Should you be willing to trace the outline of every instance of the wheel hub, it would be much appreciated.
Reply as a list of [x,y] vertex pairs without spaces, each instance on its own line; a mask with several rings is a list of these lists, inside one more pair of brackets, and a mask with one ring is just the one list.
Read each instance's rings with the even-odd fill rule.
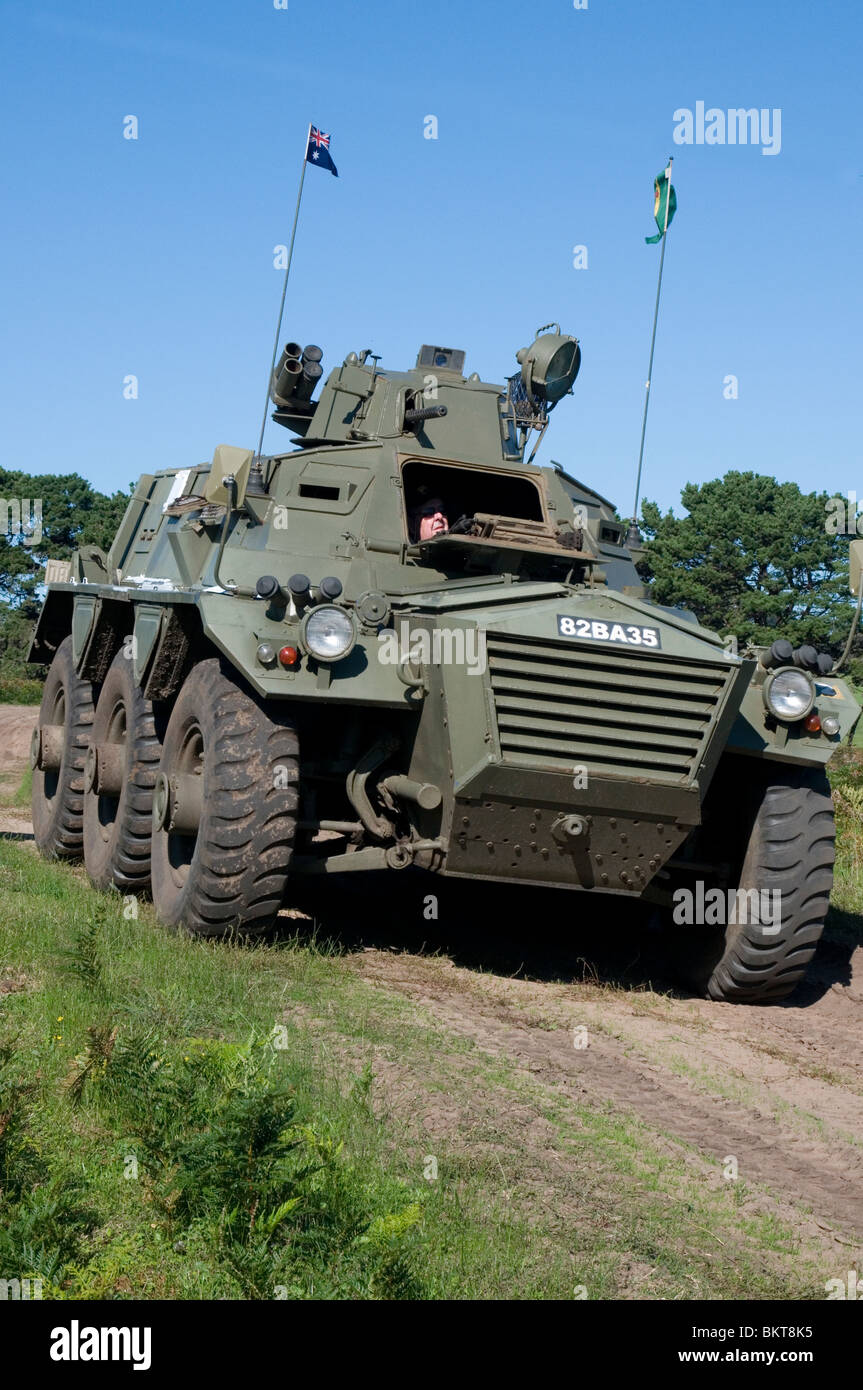
[[84,792],[94,792],[99,795],[118,797],[121,793],[125,777],[125,750],[123,745],[107,743],[99,745],[93,744],[88,747],[84,772]]
[[199,774],[176,774],[170,777],[162,771],[158,776],[153,797],[153,820],[154,830],[162,830],[183,835],[196,835],[199,829],[203,806],[203,777]]
[[34,728],[31,738],[30,753],[30,766],[33,771],[57,771],[61,766],[64,742],[64,730],[62,726],[45,725]]

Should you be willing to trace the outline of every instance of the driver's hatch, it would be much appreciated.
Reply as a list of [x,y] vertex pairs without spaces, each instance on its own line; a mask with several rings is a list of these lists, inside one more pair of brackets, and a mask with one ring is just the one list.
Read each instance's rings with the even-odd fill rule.
[[550,512],[543,480],[537,473],[525,476],[481,466],[407,458],[402,465],[405,532],[410,552],[422,563],[431,563],[436,569],[472,571],[526,568],[535,574],[538,566],[555,574],[582,570],[598,561],[586,531],[576,526],[569,518],[556,520]]

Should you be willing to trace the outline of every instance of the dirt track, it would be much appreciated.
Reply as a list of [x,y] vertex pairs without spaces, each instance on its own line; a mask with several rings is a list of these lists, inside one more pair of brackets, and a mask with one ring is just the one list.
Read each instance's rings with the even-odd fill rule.
[[[16,791],[27,763],[32,731],[36,724],[38,716],[38,706],[0,705],[0,799],[8,800]],[[27,813],[22,810],[19,814],[16,810],[0,809],[0,834],[13,834],[19,836],[28,836],[32,830]]]
[[[733,1154],[756,1209],[765,1205],[842,1260],[863,1260],[863,943],[855,948],[824,942],[802,988],[784,1005],[758,1008],[711,1003],[676,993],[652,937],[631,911],[577,895],[431,881],[409,874],[299,893],[297,906],[315,920],[318,933],[340,939],[355,970],[377,987],[411,999],[450,1035],[468,1038],[486,1054],[502,1058],[558,1096],[633,1113],[713,1183],[722,1183],[721,1164]],[[457,1099],[424,1089],[413,1069],[382,1061],[378,1071],[390,1106],[424,1116],[429,1127],[467,1133],[470,1121]],[[0,705],[0,743],[6,792],[20,781],[37,709]],[[503,1143],[530,1144],[531,1114],[500,1113],[495,1119]],[[0,819],[0,832],[27,838],[26,813],[6,812]],[[424,920],[423,905],[430,891],[438,895],[438,920]],[[588,1047],[574,1046],[574,1029],[586,1026]]]
[[[451,883],[439,886],[439,921],[421,922],[424,896],[436,886],[405,875],[400,884],[331,901],[304,904],[322,934],[340,937],[357,972],[377,986],[411,999],[450,1035],[465,1037],[489,1056],[502,1059],[558,1097],[633,1114],[710,1186],[723,1185],[722,1166],[733,1155],[749,1196],[742,1212],[769,1210],[838,1261],[863,1258],[863,950],[823,944],[805,983],[790,1002],[762,1008],[711,1003],[676,992],[657,948],[635,914],[594,901],[586,913],[572,894],[547,894],[545,921],[536,921],[538,902],[529,892]],[[448,1096],[431,1085],[424,1094],[413,1068],[382,1059],[377,1069],[392,1110],[423,1116],[429,1133],[470,1131],[469,1104],[459,1111],[458,1087]],[[514,1116],[503,1107],[495,1118],[503,1146],[530,1146],[541,1119],[527,1107]],[[364,928],[356,915],[373,907],[388,919],[384,927]],[[575,1029],[587,1028],[587,1047],[575,1046]]]
[[0,749],[2,753],[3,764],[20,771],[28,756],[32,731],[36,724],[39,710],[36,705],[0,705]]
[[[660,1009],[639,1003],[637,995],[578,1002],[567,986],[539,985],[443,969],[440,962],[377,953],[361,957],[358,966],[366,976],[423,1004],[452,1033],[467,1034],[486,1052],[501,1055],[570,1095],[633,1110],[647,1125],[721,1163],[732,1154],[748,1182],[767,1185],[787,1206],[786,1197],[811,1208],[814,1217],[863,1236],[863,1068],[859,1049],[862,1000],[828,994],[810,1008],[762,1011],[704,1004],[695,1000],[665,999]],[[572,1032],[580,1023],[588,1027],[589,1047],[575,1049]],[[858,971],[863,974],[863,952],[858,952]],[[689,1072],[678,1071],[681,1059]]]

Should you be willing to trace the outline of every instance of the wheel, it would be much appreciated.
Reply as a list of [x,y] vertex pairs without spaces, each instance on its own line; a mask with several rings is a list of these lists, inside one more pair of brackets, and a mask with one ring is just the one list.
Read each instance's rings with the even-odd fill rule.
[[[835,853],[835,827],[829,783],[823,770],[760,765],[753,780],[751,771],[735,763],[735,777],[725,776],[705,821],[701,838],[703,851],[730,850],[731,864],[726,886],[739,890],[738,902],[743,903],[742,893],[774,894],[759,901],[769,909],[760,922],[751,920],[752,910],[734,914],[747,920],[728,922],[724,929],[691,927],[676,931],[678,958],[686,983],[713,999],[731,1002],[771,1003],[787,997],[803,977],[823,930],[832,882]],[[749,798],[741,795],[745,777],[749,783]],[[690,890],[694,885],[693,875],[688,875]]]
[[200,662],[190,674],[177,699],[166,730],[153,807],[152,892],[157,915],[167,926],[184,928],[201,936],[221,936],[237,930],[256,935],[272,925],[283,900],[296,827],[298,798],[298,739],[289,715],[264,705],[217,657]]
[[149,889],[153,794],[161,751],[160,721],[135,682],[131,662],[121,649],[113,660],[99,694],[85,766],[84,785],[83,846],[86,869],[94,886],[103,890],[113,886],[125,892],[144,892]]
[[71,636],[67,636],[58,647],[47,676],[40,708],[38,724],[32,736],[30,758],[32,770],[32,819],[36,846],[44,858],[72,860],[80,859],[83,851],[83,777],[94,712],[94,691],[90,682],[79,679],[73,665]]

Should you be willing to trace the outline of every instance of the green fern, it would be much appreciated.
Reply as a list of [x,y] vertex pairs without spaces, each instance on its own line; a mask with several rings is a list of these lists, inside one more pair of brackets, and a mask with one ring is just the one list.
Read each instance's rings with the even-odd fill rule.
[[105,969],[102,940],[107,919],[107,904],[97,901],[94,907],[93,916],[76,935],[74,949],[61,951],[61,960],[67,972],[79,980],[92,992],[101,992],[105,984]]
[[65,1084],[70,1099],[74,1105],[80,1105],[88,1084],[100,1079],[106,1072],[111,1060],[119,1029],[109,1020],[106,1024],[89,1026],[88,1030],[89,1040],[84,1053],[79,1054],[73,1059],[72,1068]]

